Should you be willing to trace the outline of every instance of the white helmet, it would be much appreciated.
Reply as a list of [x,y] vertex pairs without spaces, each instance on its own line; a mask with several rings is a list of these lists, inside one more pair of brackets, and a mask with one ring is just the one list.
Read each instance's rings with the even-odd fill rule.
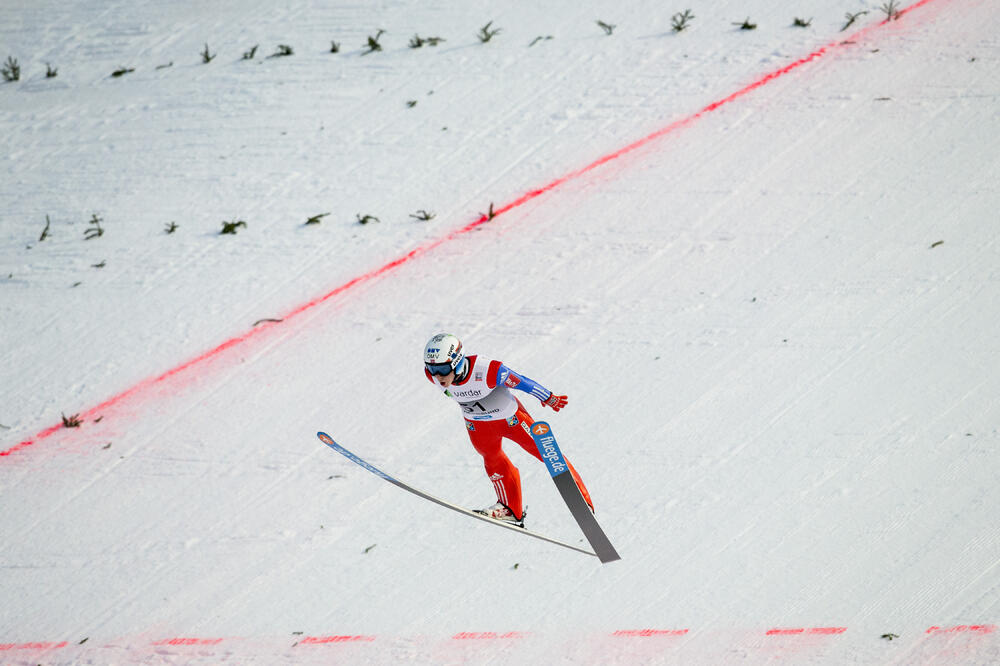
[[455,335],[441,333],[432,337],[425,346],[424,353],[424,361],[426,369],[433,375],[447,375],[453,371],[457,373],[464,359],[461,342]]

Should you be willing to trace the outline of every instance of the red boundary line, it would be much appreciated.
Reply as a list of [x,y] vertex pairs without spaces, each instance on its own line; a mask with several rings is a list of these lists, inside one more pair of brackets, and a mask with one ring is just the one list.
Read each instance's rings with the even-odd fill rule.
[[[256,327],[217,346],[157,376],[145,380],[111,397],[80,415],[85,420],[99,415],[101,411],[121,402],[130,397],[180,374],[214,357],[231,348],[247,342],[273,326],[290,320],[361,284],[371,281],[449,242],[467,234],[493,219],[561,186],[680,129],[750,93],[780,77],[820,58],[837,48],[850,45],[868,33],[889,23],[887,20],[861,29],[844,38],[828,43],[796,61],[769,73],[731,94],[709,104],[700,110],[676,121],[614,152],[605,155],[585,166],[569,173],[494,210],[492,218],[485,215],[443,236],[418,246],[407,253],[374,270],[356,277],[329,292],[290,311],[280,321]],[[7,457],[53,435],[63,427],[61,423],[46,428],[32,437],[0,452],[0,457]],[[898,13],[897,20],[903,16],[936,0],[920,0]]]
[[376,640],[376,636],[364,635],[334,635],[330,636],[307,636],[295,645],[318,645],[336,643],[373,642]]
[[202,638],[176,637],[174,638],[164,639],[152,642],[151,645],[156,646],[213,646],[221,643],[226,639],[220,638]]
[[689,629],[639,629],[637,630],[618,630],[613,632],[611,636],[634,638],[658,637],[663,636],[674,637],[683,636],[689,633]]
[[948,634],[959,633],[976,633],[985,634],[992,633],[997,630],[997,625],[960,625],[956,626],[946,627],[932,626],[926,630],[925,634],[937,634],[944,633]]
[[21,650],[51,650],[63,648],[70,644],[66,641],[59,642],[38,642],[16,643],[0,643],[0,651]]
[[845,633],[847,631],[847,627],[818,627],[814,628],[790,628],[788,629],[778,628],[771,629],[766,632],[766,636],[785,635],[833,635]]
[[529,636],[529,632],[512,631],[508,632],[461,632],[452,636],[452,640],[504,640],[521,639]]
[[[382,639],[374,635],[358,634],[344,634],[340,635],[306,636],[292,646],[323,645],[350,643],[372,643]],[[516,631],[498,632],[461,632],[451,635],[451,641],[484,641],[525,639],[533,636],[532,632]],[[796,628],[771,628],[764,633],[768,636],[841,635],[848,631],[848,627],[800,627]],[[648,629],[624,629],[611,632],[609,636],[625,638],[682,637],[690,633],[689,629]],[[928,628],[924,633],[928,635],[939,634],[991,634],[998,630],[997,624],[974,624],[941,627],[936,625]],[[156,647],[207,647],[216,646],[229,639],[219,638],[203,638],[178,637],[152,641],[149,645]],[[66,641],[34,641],[18,643],[0,643],[0,652],[17,651],[40,651],[67,648],[70,644]]]

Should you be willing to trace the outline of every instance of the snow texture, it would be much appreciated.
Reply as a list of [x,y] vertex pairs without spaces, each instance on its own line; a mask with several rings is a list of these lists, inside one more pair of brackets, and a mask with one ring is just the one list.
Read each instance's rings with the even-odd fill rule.
[[[996,663],[1000,658],[1000,335],[1000,76],[1000,14],[991,0],[912,0],[888,23],[879,0],[665,3],[576,0],[320,2],[315,0],[188,2],[7,0],[0,30],[0,58],[17,58],[22,76],[0,88],[0,663],[352,663]],[[323,429],[389,473],[466,507],[492,504],[492,490],[455,407],[424,379],[419,357],[425,340],[440,329],[460,335],[469,351],[494,356],[570,399],[559,415],[526,402],[534,416],[548,419],[594,498],[598,517],[624,559],[611,564],[480,524],[402,492],[327,449],[314,436]],[[511,444],[506,450],[521,470],[531,529],[562,539],[582,541],[544,466]],[[689,7],[695,18],[675,33],[670,18]],[[499,33],[485,44],[476,35],[490,21]],[[414,35],[445,40],[410,48]]]

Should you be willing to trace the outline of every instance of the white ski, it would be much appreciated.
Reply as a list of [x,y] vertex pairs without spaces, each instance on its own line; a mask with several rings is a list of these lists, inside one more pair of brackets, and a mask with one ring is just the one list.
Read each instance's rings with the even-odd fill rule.
[[454,511],[481,521],[572,550],[577,552],[596,557],[596,553],[526,529],[506,522],[494,519],[436,497],[418,489],[385,473],[345,448],[324,432],[318,432],[317,436],[325,444],[332,449],[343,455],[353,462],[379,477],[417,496]]

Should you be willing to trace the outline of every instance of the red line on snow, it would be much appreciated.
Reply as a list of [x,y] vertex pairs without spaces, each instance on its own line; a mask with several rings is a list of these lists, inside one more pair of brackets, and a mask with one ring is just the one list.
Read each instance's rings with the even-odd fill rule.
[[217,645],[223,642],[224,638],[185,638],[179,637],[156,641],[151,644],[154,646],[206,646]]
[[[246,343],[273,326],[286,323],[300,315],[362,284],[374,280],[419,257],[482,226],[496,217],[510,211],[563,185],[660,139],[733,102],[785,75],[826,55],[836,49],[850,45],[870,32],[889,23],[884,21],[864,28],[842,39],[832,42],[785,66],[771,72],[729,95],[711,103],[695,113],[680,119],[618,150],[603,156],[587,165],[526,193],[513,201],[494,209],[492,218],[485,215],[443,236],[420,245],[403,255],[378,268],[356,277],[325,294],[295,308],[283,316],[280,321],[256,327],[217,346],[157,376],[145,380],[119,393],[81,414],[83,420],[98,416],[101,411],[124,401],[195,367],[229,349]],[[32,437],[0,452],[0,457],[9,456],[51,436],[63,428],[61,423],[44,429]],[[897,19],[936,0],[919,0],[897,14]]]
[[62,648],[67,646],[68,642],[65,641],[61,642],[41,642],[15,643],[0,644],[0,651],[19,650],[45,650]]
[[777,628],[771,629],[766,632],[767,636],[782,635],[833,635],[845,633],[848,629],[845,627],[819,627],[815,628]]
[[997,625],[959,625],[951,627],[943,627],[933,626],[927,629],[926,634],[949,633],[966,633],[964,632],[987,634],[996,631]]
[[461,632],[452,636],[452,640],[486,640],[509,639],[520,639],[529,635],[525,632],[515,632],[495,633],[497,632]]
[[613,636],[626,637],[643,637],[666,636],[681,636],[685,635],[690,631],[687,629],[670,630],[654,629],[641,629],[639,630],[618,630],[612,633]]
[[361,635],[335,635],[331,636],[314,637],[310,636],[301,640],[297,645],[314,645],[335,643],[356,642],[373,642],[377,639],[373,636]]

